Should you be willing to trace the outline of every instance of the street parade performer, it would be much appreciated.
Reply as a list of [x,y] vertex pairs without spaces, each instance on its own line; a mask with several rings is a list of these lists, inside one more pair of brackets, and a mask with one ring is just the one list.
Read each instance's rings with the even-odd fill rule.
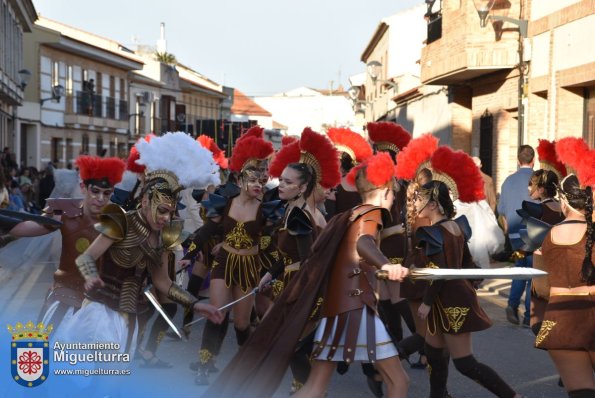
[[[471,333],[489,328],[492,324],[487,315],[480,306],[475,289],[471,281],[467,279],[456,280],[434,280],[425,291],[422,303],[416,314],[423,319],[428,318],[425,351],[430,368],[430,398],[441,398],[445,397],[448,374],[448,351],[457,370],[501,398],[516,398],[520,397],[495,371],[486,365],[477,361],[472,353]],[[469,225],[464,215],[453,221],[456,212],[452,201],[459,199],[466,203],[480,200],[484,198],[483,183],[479,170],[471,158],[462,151],[454,151],[450,148],[444,146],[438,148],[432,155],[430,162],[433,180],[421,186],[417,192],[415,205],[418,216],[429,218],[431,226],[417,228],[416,239],[424,250],[428,260],[426,267],[433,268],[475,268],[467,243],[472,234]]]
[[[362,196],[363,204],[333,218],[315,242],[311,256],[307,259],[248,341],[206,393],[206,397],[267,397],[273,395],[282,379],[300,339],[315,330],[318,343],[313,353],[314,360],[308,381],[294,396],[321,397],[336,366],[336,361],[374,360],[388,387],[389,396],[406,397],[408,379],[398,360],[396,350],[386,330],[376,312],[375,292],[367,276],[380,269],[387,271],[391,280],[401,280],[407,273],[406,269],[391,263],[377,248],[383,218],[393,201],[394,166],[388,154],[378,154],[352,170],[352,181]],[[337,328],[332,328],[337,320]]]
[[325,201],[325,209],[327,213],[327,220],[337,214],[350,210],[361,203],[361,198],[355,187],[349,185],[346,181],[346,176],[353,167],[361,163],[372,155],[373,151],[371,146],[363,136],[354,132],[347,128],[329,128],[327,135],[340,153],[340,162],[341,182],[336,187],[333,198]]
[[543,321],[535,342],[537,348],[546,349],[555,364],[570,398],[586,398],[595,396],[595,379],[593,372],[595,365],[595,297],[595,270],[592,250],[595,237],[593,230],[593,187],[595,187],[595,149],[590,149],[582,139],[567,137],[556,143],[556,150],[559,160],[575,172],[562,180],[558,188],[562,211],[566,219],[550,230],[543,242],[542,251],[544,267],[549,273],[549,300],[546,307]]
[[[140,209],[128,212],[114,204],[106,206],[103,210],[97,228],[100,234],[83,254],[77,257],[76,264],[85,279],[85,298],[82,308],[65,324],[62,333],[55,338],[66,341],[93,342],[101,341],[119,343],[121,352],[133,353],[136,346],[137,320],[137,307],[149,274],[156,289],[175,302],[193,308],[214,322],[222,322],[223,315],[212,305],[200,304],[196,298],[171,281],[167,273],[169,263],[174,261],[172,250],[179,244],[181,224],[173,219],[178,199],[178,193],[186,186],[203,187],[211,183],[218,183],[218,170],[210,153],[185,133],[177,132],[136,143],[141,159],[137,162],[146,166],[145,179],[141,194]],[[180,156],[185,162],[179,161]]]
[[[230,170],[239,174],[240,194],[225,201],[222,211],[223,240],[213,248],[214,259],[209,291],[211,303],[219,308],[243,296],[257,287],[261,277],[261,263],[259,255],[259,239],[266,222],[262,209],[261,199],[264,186],[268,180],[268,159],[274,151],[271,143],[264,140],[258,136],[260,133],[256,129],[247,132],[236,141],[230,161]],[[204,329],[199,357],[200,364],[195,377],[195,384],[200,385],[208,384],[210,371],[222,344],[225,333],[220,330],[225,327],[225,323],[221,324],[207,320]],[[251,296],[233,306],[234,326],[238,345],[242,346],[250,334],[250,318],[255,297]],[[213,195],[209,195],[210,202]]]
[[[76,159],[75,164],[78,169],[81,181],[80,188],[84,198],[48,198],[44,213],[61,222],[60,231],[62,238],[61,254],[58,268],[54,274],[54,282],[48,293],[43,307],[40,313],[40,319],[45,324],[52,324],[56,333],[59,332],[62,321],[68,320],[80,309],[83,302],[85,290],[85,280],[75,263],[75,259],[84,252],[100,233],[93,227],[99,220],[102,208],[108,203],[115,185],[121,180],[126,164],[118,158],[102,158],[91,156],[81,156]],[[33,221],[25,221],[15,226],[9,233],[15,237],[38,236],[52,233],[55,229],[45,224],[39,224]]]
[[[276,279],[273,289],[275,297],[279,296],[283,289],[300,270],[303,263],[310,256],[312,245],[326,224],[324,216],[316,206],[316,198],[323,196],[322,192],[337,185],[340,181],[338,154],[330,140],[306,127],[302,134],[300,140],[285,146],[277,153],[270,167],[270,176],[279,178],[279,199],[287,201],[284,216],[274,234],[274,239],[279,256],[278,260],[261,280],[259,287],[263,289],[270,280]],[[312,335],[308,342],[304,342],[294,356],[290,364],[294,379],[292,383],[292,392],[299,390],[307,380],[310,370],[309,356],[312,349]]]

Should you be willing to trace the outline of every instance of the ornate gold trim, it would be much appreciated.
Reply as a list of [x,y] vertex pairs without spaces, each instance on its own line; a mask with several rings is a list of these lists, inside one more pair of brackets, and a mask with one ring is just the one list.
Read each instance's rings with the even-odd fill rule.
[[318,161],[314,155],[306,151],[301,151],[299,162],[307,164],[311,166],[314,170],[316,174],[316,182],[318,183],[321,179],[322,175],[321,173],[321,169],[320,165]]
[[544,320],[542,323],[541,327],[537,336],[536,339],[535,345],[538,346],[546,339],[550,332],[554,327],[554,326],[558,323],[554,321]]
[[345,145],[339,144],[335,144],[336,147],[338,151],[347,153],[351,158],[354,161],[352,162],[356,164],[358,163],[356,157],[355,152],[349,147]]
[[377,142],[375,143],[379,151],[385,151],[390,150],[398,154],[400,150],[399,149],[395,144],[387,141],[380,141],[382,142]]

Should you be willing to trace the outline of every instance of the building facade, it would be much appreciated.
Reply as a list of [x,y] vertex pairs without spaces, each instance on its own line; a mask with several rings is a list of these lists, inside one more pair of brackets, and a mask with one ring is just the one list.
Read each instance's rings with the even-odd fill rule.
[[33,3],[29,0],[0,0],[0,148],[8,147],[12,154],[16,152],[14,140],[16,133],[17,121],[16,108],[24,102],[24,90],[28,83],[27,79],[30,75],[30,71],[25,71],[24,60],[24,38],[30,33],[37,16]]
[[[453,113],[453,143],[481,158],[484,171],[493,177],[498,188],[508,175],[516,170],[518,146],[524,144],[536,146],[539,138],[556,139],[566,136],[582,136],[594,145],[595,115],[594,85],[595,79],[595,44],[590,38],[595,32],[595,2],[591,0],[565,0],[552,2],[535,0],[455,1],[437,0],[429,4],[426,46],[421,50],[422,83],[448,86],[449,100]],[[488,2],[492,7],[482,28],[476,6]]]
[[19,108],[19,123],[15,143],[21,163],[39,168],[52,162],[58,167],[69,167],[80,154],[126,157],[128,152],[128,133],[129,111],[128,107],[129,83],[128,75],[133,70],[142,68],[143,62],[135,54],[118,43],[45,18],[40,17],[33,29],[33,34],[25,40],[27,50],[26,65],[33,73],[23,106]]

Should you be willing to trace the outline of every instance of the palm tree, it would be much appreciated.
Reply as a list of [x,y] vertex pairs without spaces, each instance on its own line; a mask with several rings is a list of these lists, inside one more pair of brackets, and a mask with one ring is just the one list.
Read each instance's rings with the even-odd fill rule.
[[175,65],[177,62],[175,55],[167,52],[160,52],[156,51],[154,54],[156,60],[169,65]]

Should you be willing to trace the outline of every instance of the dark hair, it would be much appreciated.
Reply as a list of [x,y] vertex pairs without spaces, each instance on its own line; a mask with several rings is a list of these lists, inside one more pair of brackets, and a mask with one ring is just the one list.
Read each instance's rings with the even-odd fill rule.
[[541,169],[534,171],[530,179],[530,182],[535,185],[539,188],[544,188],[547,197],[551,198],[555,197],[556,193],[556,187],[559,182],[557,175],[553,171],[549,170]]
[[342,152],[340,162],[340,166],[341,168],[344,173],[348,173],[354,166],[354,162],[352,158],[348,153],[344,152]]
[[533,148],[529,145],[523,145],[519,147],[519,148],[517,157],[519,162],[521,165],[525,165],[529,164],[533,161],[535,156],[535,152]]
[[[430,201],[434,201],[438,203],[443,209],[445,214],[448,219],[452,219],[456,215],[456,211],[454,205],[450,196],[449,190],[446,184],[440,181],[432,180],[421,187],[421,191],[429,192],[429,197]],[[436,189],[438,193],[436,198]]]
[[587,227],[586,236],[585,255],[580,275],[581,279],[589,285],[595,284],[595,268],[592,261],[592,252],[594,240],[594,235],[592,218],[593,212],[593,195],[592,188],[589,186],[584,190],[580,188],[580,184],[578,178],[574,175],[570,175],[563,180],[561,186],[562,193],[570,206],[578,210],[584,210]]
[[307,199],[312,193],[314,189],[316,182],[316,174],[313,168],[309,165],[305,163],[291,163],[286,166],[298,172],[300,181],[302,184],[306,184],[306,189],[303,195]]
[[416,179],[418,182],[420,179],[421,178],[428,181],[429,182],[432,180],[433,176],[431,170],[427,168],[422,168],[419,172]]

